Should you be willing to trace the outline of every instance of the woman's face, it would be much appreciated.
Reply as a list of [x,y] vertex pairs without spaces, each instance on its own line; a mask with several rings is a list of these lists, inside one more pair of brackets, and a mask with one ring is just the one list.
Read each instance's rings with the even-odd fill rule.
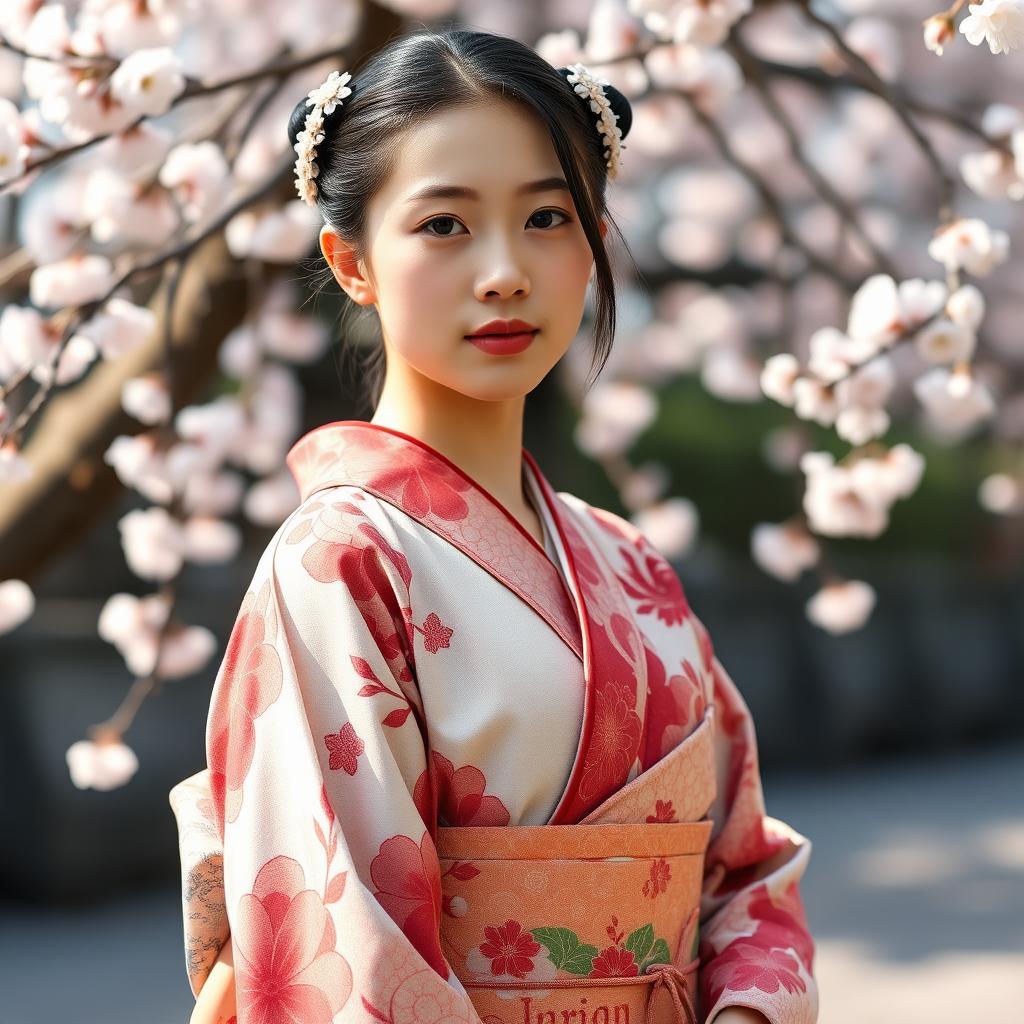
[[[414,380],[419,375],[468,397],[492,401],[521,397],[534,389],[564,354],[580,326],[593,257],[567,186],[547,130],[532,115],[509,103],[482,103],[445,110],[405,133],[390,179],[371,201],[367,214],[367,260],[344,267],[344,245],[327,225],[321,232],[321,246],[340,283],[356,302],[377,306],[388,358],[388,375],[398,371]],[[493,354],[470,342],[466,337],[494,319],[526,321],[540,330],[524,350],[514,354]]]

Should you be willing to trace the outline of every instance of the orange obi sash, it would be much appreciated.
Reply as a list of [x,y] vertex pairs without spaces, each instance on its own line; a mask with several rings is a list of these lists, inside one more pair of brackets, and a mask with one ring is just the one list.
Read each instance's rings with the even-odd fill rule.
[[439,827],[436,842],[442,873],[441,949],[485,1024],[698,1024],[699,915],[705,853],[712,829],[711,819],[684,820],[707,812],[714,797],[712,723],[707,719],[680,745],[596,809],[580,824],[551,826]]

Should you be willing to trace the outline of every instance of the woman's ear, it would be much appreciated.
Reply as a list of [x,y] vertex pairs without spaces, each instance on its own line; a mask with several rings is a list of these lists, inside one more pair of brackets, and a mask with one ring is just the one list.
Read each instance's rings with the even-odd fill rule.
[[355,256],[353,248],[346,242],[328,225],[321,227],[319,238],[321,250],[336,280],[353,301],[360,305],[372,305],[376,300],[375,292],[372,285],[364,275]]

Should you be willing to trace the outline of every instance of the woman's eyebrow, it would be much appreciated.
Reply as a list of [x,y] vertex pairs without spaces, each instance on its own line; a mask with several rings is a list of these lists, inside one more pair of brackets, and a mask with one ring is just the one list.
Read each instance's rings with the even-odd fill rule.
[[[427,199],[451,199],[460,198],[478,200],[482,197],[477,191],[468,187],[450,184],[432,184],[416,191],[407,198],[407,205]],[[552,176],[524,184],[516,190],[517,195],[533,194],[556,190],[570,192],[567,180],[558,176]]]

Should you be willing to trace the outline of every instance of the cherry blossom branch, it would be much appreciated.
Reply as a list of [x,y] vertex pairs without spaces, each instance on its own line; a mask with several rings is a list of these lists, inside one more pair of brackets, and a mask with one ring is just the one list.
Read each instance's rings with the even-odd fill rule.
[[801,253],[811,267],[833,280],[851,294],[859,284],[808,246],[794,231],[788,223],[782,204],[764,178],[737,154],[728,137],[716,120],[704,111],[692,96],[682,90],[652,90],[645,95],[671,95],[681,97],[692,113],[715,143],[724,159],[732,166],[752,185],[768,212],[778,225],[782,237],[789,245]]
[[[134,278],[146,275],[160,268],[167,262],[183,260],[205,240],[218,232],[237,214],[248,207],[257,203],[273,192],[291,172],[292,162],[289,155],[257,188],[243,196],[224,210],[201,231],[170,249],[142,263],[138,263],[124,272],[101,297],[68,310],[70,320],[53,355],[53,365],[57,364],[63,351],[77,327],[104,306],[117,292]],[[18,436],[52,391],[56,381],[56,374],[52,372],[7,432],[0,436],[0,441]]]
[[785,137],[794,161],[798,164],[826,202],[834,207],[842,220],[859,238],[871,255],[880,271],[894,277],[899,276],[894,264],[886,253],[874,242],[852,206],[805,155],[801,141],[791,118],[774,95],[766,81],[757,72],[750,59],[752,55],[737,34],[733,33],[725,48],[732,54],[743,69],[747,80],[757,92],[769,114],[777,123]]
[[940,186],[940,221],[946,223],[953,218],[953,203],[956,187],[956,179],[947,169],[931,142],[916,123],[905,108],[900,105],[899,98],[891,87],[864,58],[849,46],[836,26],[813,10],[811,0],[794,0],[807,19],[825,32],[848,65],[858,73],[878,96],[886,101],[896,114],[930,166]]

